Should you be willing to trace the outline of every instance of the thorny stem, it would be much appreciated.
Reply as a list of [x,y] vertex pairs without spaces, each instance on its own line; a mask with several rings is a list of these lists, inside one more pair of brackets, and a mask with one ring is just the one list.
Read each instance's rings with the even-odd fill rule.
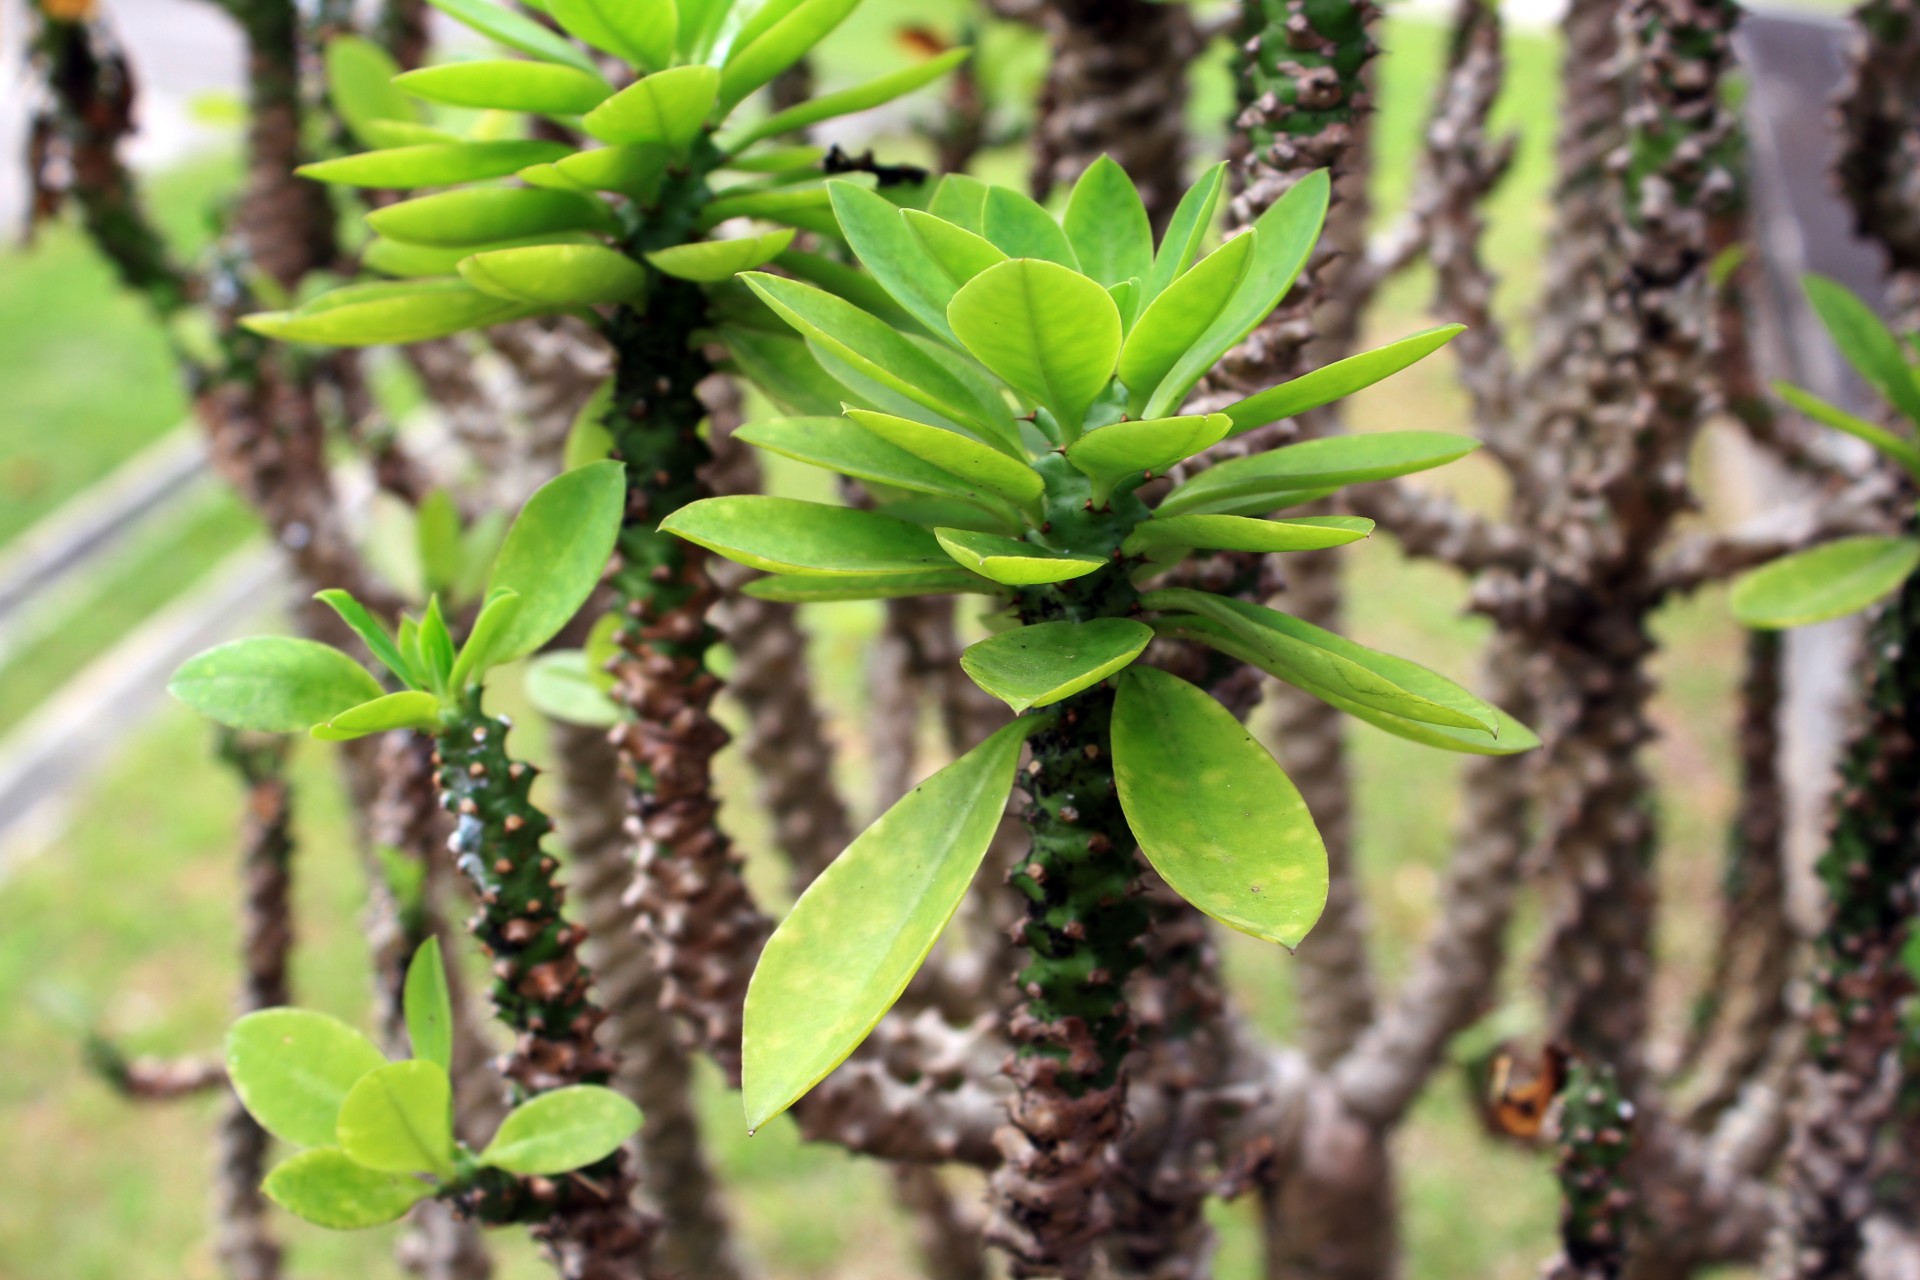
[[1562,1193],[1561,1252],[1543,1271],[1548,1280],[1618,1280],[1626,1258],[1625,1237],[1634,1198],[1626,1167],[1632,1150],[1635,1112],[1611,1069],[1578,1060],[1571,1067],[1561,1095],[1557,1171]]
[[[1011,1254],[1016,1275],[1086,1275],[1094,1242],[1111,1224],[1103,1186],[1126,1113],[1122,1067],[1134,1032],[1123,989],[1139,960],[1138,942],[1147,927],[1146,910],[1133,891],[1135,843],[1118,801],[1112,768],[1109,726],[1114,694],[1104,683],[1057,704],[1054,723],[1034,734],[1023,784],[1031,800],[1025,815],[1032,840],[1028,860],[1009,879],[1027,903],[1014,937],[1030,958],[1016,981],[1027,1000],[1010,1022],[1018,1053],[1009,1068],[1019,1090],[1010,1106],[1011,1129],[1001,1138],[1006,1163],[993,1176],[996,1205],[989,1237]],[[1114,559],[1112,566],[1068,582],[1019,590],[1016,603],[1023,624],[1122,617],[1133,611],[1138,597],[1116,552],[1127,533],[1148,513],[1130,493],[1092,511],[1088,482],[1052,456],[1039,464],[1047,480],[1045,543]]]

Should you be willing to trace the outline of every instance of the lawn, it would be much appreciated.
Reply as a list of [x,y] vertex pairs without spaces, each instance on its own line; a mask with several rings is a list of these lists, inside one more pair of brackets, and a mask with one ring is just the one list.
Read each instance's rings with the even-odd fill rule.
[[[194,1280],[213,1276],[204,1188],[214,1101],[137,1108],[118,1099],[81,1069],[74,1025],[100,1025],[138,1052],[202,1052],[219,1040],[234,978],[231,865],[239,792],[207,755],[207,728],[177,707],[134,727],[88,788],[65,835],[0,885],[0,1221],[0,1275],[85,1280]],[[124,297],[68,231],[49,230],[34,253],[0,259],[0,542],[180,420],[183,408],[166,351],[135,300]],[[1458,1076],[1442,1076],[1401,1137],[1411,1274],[1416,1280],[1521,1280],[1552,1247],[1553,1189],[1546,1161],[1481,1139]],[[734,1100],[708,1075],[702,1092],[717,1159],[736,1188],[743,1231],[771,1276],[855,1279],[911,1274],[909,1243],[887,1209],[885,1171],[828,1149],[803,1146],[784,1121],[746,1140]],[[1428,922],[1449,847],[1458,763],[1362,727],[1356,729],[1362,867],[1384,976],[1400,975]],[[1667,618],[1658,771],[1674,783],[1664,819],[1674,840],[1668,874],[1697,902],[1714,879],[1720,826],[1729,807],[1727,694],[1737,639],[1715,600],[1701,600]],[[300,945],[294,980],[302,1002],[355,1020],[365,1017],[369,977],[357,923],[365,890],[327,748],[307,744],[298,756]],[[143,547],[105,588],[75,609],[69,629],[0,672],[0,727],[246,535],[247,517],[215,502]],[[1470,673],[1483,628],[1462,614],[1463,586],[1442,570],[1405,562],[1383,537],[1349,555],[1354,635],[1464,675]],[[1521,164],[1495,206],[1493,247],[1510,283],[1500,299],[1517,315],[1536,280],[1552,141],[1553,41],[1525,33],[1511,39],[1512,81],[1500,117],[1522,131]],[[1386,24],[1380,90],[1378,194],[1383,220],[1406,195],[1422,112],[1444,53],[1442,28],[1410,17]],[[864,651],[879,611],[848,605],[817,611],[816,660],[852,793],[861,796]],[[1439,359],[1354,401],[1357,428],[1461,426],[1461,399]],[[388,1231],[340,1237],[282,1220],[294,1276],[395,1275]],[[1291,1015],[1285,956],[1233,934],[1227,951],[1239,998],[1262,1024],[1283,1035]],[[231,170],[217,161],[156,183],[157,208],[185,239]],[[838,38],[822,74],[849,80],[886,38],[887,5],[873,4]],[[1426,324],[1427,285],[1416,276],[1395,285],[1372,322],[1373,337],[1391,337]],[[1222,1277],[1257,1274],[1249,1207],[1222,1206]],[[1217,139],[1229,96],[1216,58],[1196,94],[1196,124]],[[724,784],[746,848],[757,849],[748,780],[730,752]],[[526,1245],[505,1233],[506,1277],[545,1274]],[[1494,492],[1488,473],[1465,467],[1450,482],[1476,502]],[[1529,1013],[1523,1000],[1501,1015],[1501,1030],[1525,1029]],[[994,176],[1018,177],[1017,155],[991,157]],[[1029,76],[1037,61],[1029,44],[1013,61]],[[808,482],[782,471],[782,488]]]

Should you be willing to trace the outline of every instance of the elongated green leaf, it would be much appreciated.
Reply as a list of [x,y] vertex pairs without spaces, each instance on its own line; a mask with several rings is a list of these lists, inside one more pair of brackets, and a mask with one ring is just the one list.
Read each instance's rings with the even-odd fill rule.
[[1149,593],[1142,602],[1151,609],[1191,612],[1228,630],[1261,668],[1317,696],[1324,690],[1341,699],[1417,722],[1497,733],[1500,719],[1495,708],[1446,678],[1408,660],[1378,652],[1280,612],[1247,601],[1186,589],[1170,589]]
[[[244,327],[276,340],[342,346],[402,344],[427,340],[522,317],[533,312],[528,304],[510,301],[476,290],[460,280],[412,280],[351,287],[333,292],[357,295],[322,307],[297,311],[258,313],[241,318]],[[388,290],[382,293],[362,292],[373,289]]]
[[1174,281],[1149,304],[1130,330],[1119,360],[1119,376],[1128,387],[1130,412],[1139,413],[1171,370],[1204,335],[1230,303],[1235,289],[1246,273],[1259,238],[1258,230],[1231,239]]
[[1152,638],[1152,627],[1130,619],[1108,618],[1084,622],[1050,622],[1016,628],[971,645],[961,656],[961,666],[980,688],[1005,702],[1017,714],[1036,707],[1045,707],[1081,691],[1125,668],[1141,653]]
[[645,76],[595,108],[581,121],[588,134],[608,143],[629,144],[657,143],[682,152],[701,131],[714,103],[720,80],[718,71],[706,66],[683,66]]
[[439,939],[431,936],[417,948],[408,968],[403,987],[403,1010],[413,1057],[449,1072],[452,1062],[452,1024],[451,999]]
[[337,1230],[361,1229],[389,1223],[403,1216],[414,1204],[434,1194],[431,1186],[413,1177],[376,1171],[362,1166],[337,1148],[324,1147],[296,1154],[273,1169],[262,1182],[262,1191],[277,1205],[315,1225]]
[[908,67],[852,88],[818,96],[769,116],[724,145],[729,153],[739,152],[756,141],[805,128],[824,120],[868,110],[912,92],[940,78],[967,59],[971,50],[957,47],[915,66]]
[[1024,194],[1004,187],[987,187],[982,209],[980,234],[1011,257],[1043,260],[1077,273],[1080,269],[1077,257],[1065,231],[1043,207]]
[[1864,441],[1920,480],[1920,447],[1888,430],[1849,413],[1790,384],[1776,381],[1773,385],[1775,391],[1792,406],[1816,421]]
[[816,285],[908,333],[924,327],[868,272],[856,265],[816,253],[790,249],[777,256],[776,262],[789,273],[800,279]]
[[260,637],[229,642],[190,659],[175,672],[167,687],[174,696],[208,718],[231,727],[273,733],[298,733],[360,703],[382,695],[380,684],[352,658],[329,646],[300,638]]
[[1010,423],[1005,407],[981,403],[965,383],[889,326],[846,302],[811,286],[760,273],[749,273],[742,277],[767,304],[793,327],[876,382],[955,423],[974,426],[995,438],[1005,438]]
[[1374,524],[1370,519],[1347,516],[1306,516],[1285,520],[1268,520],[1232,515],[1199,515],[1190,514],[1155,518],[1137,526],[1121,546],[1127,555],[1165,547],[1185,547],[1256,552],[1281,552],[1315,550],[1348,544],[1369,536]]
[[516,591],[500,589],[490,593],[450,672],[447,684],[449,690],[457,693],[480,681],[497,662],[498,647],[508,638],[521,607],[521,600]]
[[919,210],[906,209],[899,212],[906,225],[920,241],[930,257],[952,282],[955,291],[987,268],[1008,260],[1007,255],[984,238],[955,224]]
[[230,1028],[226,1041],[226,1063],[232,1087],[249,1113],[268,1133],[297,1146],[328,1146],[335,1141],[336,1122],[341,1105],[356,1082],[388,1061],[369,1039],[350,1026],[325,1014],[290,1008],[273,1008],[245,1015]]
[[525,670],[523,688],[528,700],[545,715],[569,723],[594,727],[610,727],[624,720],[624,712],[609,696],[601,679],[597,679],[586,653],[580,649],[541,653],[529,662]]
[[829,577],[786,575],[774,575],[747,583],[741,590],[754,598],[787,603],[818,603],[857,600],[900,598],[910,596],[969,593],[992,593],[998,589],[996,585],[971,573],[951,568],[916,574],[840,575]]
[[1017,258],[982,271],[955,294],[946,314],[953,332],[974,356],[1021,394],[1047,406],[1071,438],[1078,435],[1088,407],[1111,379],[1121,346],[1119,314],[1110,296],[1093,280],[1050,262]]
[[832,211],[829,194],[823,186],[784,186],[771,188],[729,189],[703,206],[698,223],[700,230],[709,230],[731,219],[745,217],[777,222],[838,240],[842,233]]
[[587,72],[594,71],[591,59],[567,40],[533,20],[487,0],[427,0],[435,7],[461,23],[501,44],[546,61],[568,65]]
[[469,140],[449,131],[410,121],[379,119],[371,119],[364,122],[356,137],[367,146],[381,148],[397,148],[406,146],[454,143]]
[[934,531],[940,545],[952,560],[968,570],[992,581],[1011,586],[1028,586],[1071,580],[1097,571],[1109,562],[1096,557],[1059,554],[1030,543],[988,533],[943,527]]
[[408,690],[384,695],[341,712],[310,729],[311,737],[321,741],[347,741],[396,729],[432,730],[439,726],[439,699],[432,693]]
[[402,70],[388,53],[377,44],[355,35],[337,36],[327,42],[324,57],[329,102],[353,136],[365,146],[383,145],[366,134],[368,123],[380,121],[418,124],[417,108],[390,82]]
[[1118,481],[1138,475],[1163,472],[1167,467],[1207,449],[1224,437],[1231,422],[1222,414],[1117,422],[1089,432],[1066,448],[1066,457],[1075,467],[1094,481],[1096,506],[1102,503]]
[[493,1140],[479,1156],[479,1163],[525,1176],[554,1175],[591,1165],[611,1154],[641,1127],[642,1113],[628,1100],[609,1089],[587,1084],[551,1090],[517,1106],[502,1122]]
[[598,244],[598,238],[579,232],[562,232],[543,236],[523,237],[488,245],[479,250],[472,246],[441,247],[410,244],[379,238],[371,240],[361,254],[363,266],[390,276],[416,279],[458,275],[458,262],[478,251],[524,247],[543,244]]
[[679,25],[676,0],[545,0],[548,11],[561,26],[577,38],[644,70],[660,70],[671,64]]
[[946,309],[959,285],[904,221],[902,210],[882,197],[844,180],[826,184],[837,220],[854,254],[890,296],[929,331],[952,339]]
[[1143,303],[1150,303],[1192,265],[1211,227],[1225,181],[1226,164],[1224,160],[1212,166],[1182,196],[1163,236],[1150,273],[1145,279]]
[[[1010,519],[998,496],[980,484],[933,463],[844,417],[800,417],[751,422],[735,431],[735,438],[784,456],[860,479],[912,492],[940,494],[989,505]],[[949,432],[942,432],[1006,462],[1005,456]]]
[[729,324],[721,330],[721,338],[739,369],[780,408],[796,415],[831,416],[853,394],[829,374],[813,356],[806,343],[784,332],[776,337]]
[[1318,237],[1328,206],[1330,186],[1326,171],[1318,170],[1297,182],[1256,221],[1253,228],[1258,237],[1247,268],[1226,307],[1167,373],[1143,410],[1146,417],[1160,417],[1178,408],[1197,381],[1228,351],[1266,317],[1295,281]]
[[795,232],[789,228],[770,233],[733,239],[705,241],[674,246],[648,253],[646,259],[667,275],[698,282],[711,283],[729,279],[741,272],[761,266],[784,252],[792,242]]
[[773,80],[840,24],[858,6],[859,0],[805,0],[755,38],[738,45],[726,61],[721,74],[719,97],[723,115],[729,112],[748,95]]
[[765,946],[748,989],[742,1046],[744,1103],[750,1132],[782,1112],[848,1056],[899,997],[950,919],[979,868],[1005,807],[1024,740],[1044,719],[1030,716],[1005,727],[912,790],[860,836],[811,884]]
[[1838,282],[1819,275],[1807,275],[1802,282],[1809,301],[1843,355],[1857,372],[1914,425],[1920,426],[1920,387],[1897,339],[1864,301]]
[[1103,154],[1084,172],[1073,188],[1062,222],[1082,272],[1104,286],[1113,286],[1132,279],[1148,279],[1153,267],[1153,235],[1145,207],[1131,179],[1111,157]]
[[700,500],[680,509],[660,524],[661,529],[704,546],[735,562],[771,572],[813,575],[921,574],[947,567],[947,561],[933,535],[915,525],[872,512],[775,497],[746,495]]
[[496,666],[534,652],[560,631],[586,601],[606,570],[625,510],[625,466],[609,460],[567,471],[547,482],[529,498],[505,538],[488,581],[488,595],[501,590],[518,593],[520,606],[489,649]]
[[461,107],[561,115],[588,113],[614,93],[601,76],[570,66],[519,60],[488,60],[450,63],[406,72],[396,80],[397,87],[419,98]]
[[356,600],[347,592],[337,589],[328,589],[315,594],[314,598],[328,605],[361,638],[375,658],[397,677],[411,686],[417,687],[424,683],[420,673],[411,668],[393,642],[386,629]]
[[646,201],[652,198],[674,154],[662,142],[609,146],[578,152],[556,162],[554,166],[563,179],[587,190],[620,192]]
[[1289,489],[1321,489],[1393,478],[1443,465],[1478,449],[1479,441],[1455,434],[1424,431],[1398,431],[1334,437],[1310,441],[1219,464],[1170,492],[1157,508],[1156,515],[1171,516],[1241,497]]
[[1920,540],[1908,537],[1864,536],[1838,540],[1784,557],[1746,573],[1735,582],[1729,599],[1735,617],[1747,626],[1764,629],[1785,629],[1841,617],[1858,611],[1894,592],[1920,567]]
[[460,275],[475,288],[504,299],[545,307],[552,307],[632,301],[644,295],[648,281],[644,269],[621,252],[598,245],[545,245],[478,252],[459,262]]
[[1172,888],[1195,907],[1232,928],[1294,949],[1324,909],[1328,890],[1327,854],[1315,824],[1296,788],[1272,757],[1227,710],[1202,690],[1165,672],[1136,665],[1120,677],[1111,730],[1115,782],[1122,808],[1145,856]]
[[966,174],[948,174],[939,179],[926,211],[931,215],[961,228],[977,236],[983,235],[985,204],[989,188],[983,181]]
[[381,1172],[450,1174],[452,1165],[451,1086],[447,1071],[435,1062],[411,1060],[387,1064],[358,1079],[342,1102],[337,1123],[338,1146],[356,1163]]
[[463,189],[419,197],[369,212],[366,225],[379,234],[403,242],[443,246],[480,246],[510,238],[568,231],[616,231],[610,211],[597,199],[585,195],[531,188],[496,187]]
[[946,429],[887,414],[849,407],[845,415],[862,429],[884,441],[970,483],[986,494],[1019,506],[1029,506],[1039,501],[1045,482],[1031,466],[977,440]]
[[1306,412],[1342,398],[1404,369],[1451,341],[1466,326],[1455,324],[1428,329],[1386,345],[1339,361],[1228,406],[1224,411],[1233,421],[1233,434]]

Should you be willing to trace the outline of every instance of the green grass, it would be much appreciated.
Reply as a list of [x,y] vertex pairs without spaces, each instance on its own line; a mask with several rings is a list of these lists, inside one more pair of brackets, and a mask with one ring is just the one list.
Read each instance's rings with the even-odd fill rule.
[[[78,801],[70,830],[0,885],[0,1200],[0,1274],[83,1280],[213,1278],[205,1194],[214,1103],[131,1106],[83,1074],[73,1029],[46,1006],[75,1010],[140,1052],[206,1051],[224,1030],[235,976],[231,870],[239,791],[209,757],[206,727],[176,708],[131,734]],[[122,296],[69,232],[54,229],[33,256],[0,258],[0,542],[178,421],[184,409],[163,344],[136,301]],[[1551,1248],[1555,1198],[1546,1161],[1481,1137],[1459,1071],[1444,1071],[1397,1139],[1412,1280],[1521,1280]],[[785,1120],[745,1139],[736,1101],[703,1067],[702,1107],[748,1243],[774,1278],[856,1280],[912,1274],[907,1236],[890,1211],[884,1169],[799,1141]],[[1679,901],[1703,901],[1718,869],[1719,833],[1731,800],[1727,688],[1739,639],[1711,598],[1663,617],[1657,772],[1671,787],[1661,818],[1672,842],[1664,871]],[[1383,982],[1403,974],[1430,922],[1456,819],[1458,761],[1356,726],[1360,863]],[[370,981],[358,923],[365,888],[328,749],[309,744],[299,754],[299,999],[354,1021],[365,1017]],[[223,502],[148,540],[73,617],[69,631],[0,672],[0,727],[246,535],[247,517]],[[1403,560],[1385,537],[1347,553],[1355,637],[1470,677],[1485,625],[1463,615],[1464,587],[1447,572]],[[1491,211],[1502,311],[1518,318],[1537,281],[1551,151],[1554,41],[1524,33],[1509,39],[1511,84],[1499,120],[1522,131],[1518,163]],[[1406,19],[1384,29],[1375,195],[1383,222],[1408,193],[1418,131],[1445,50],[1439,26]],[[814,667],[855,809],[866,809],[865,666],[877,605],[809,608]],[[1442,358],[1355,398],[1356,427],[1461,427],[1464,402]],[[340,1237],[280,1219],[294,1277],[393,1276],[390,1231]],[[1285,956],[1236,934],[1223,940],[1237,1002],[1264,1027],[1284,1035],[1293,1008]],[[782,880],[737,751],[723,757],[724,812],[771,904]],[[887,62],[889,10],[872,4],[837,37],[821,77],[830,87],[872,74]],[[230,175],[208,164],[156,185],[156,209],[184,237]],[[1417,272],[1390,288],[1369,336],[1389,338],[1428,323],[1430,282]],[[1259,1274],[1251,1205],[1218,1205],[1221,1277]],[[1041,60],[1032,37],[1000,33],[990,50],[1014,100],[1026,101]],[[1194,119],[1215,140],[1229,97],[1218,54],[1196,86]],[[1683,977],[1697,967],[1699,916],[1689,913],[1661,941]],[[1492,469],[1463,464],[1444,483],[1479,506],[1499,501]],[[520,1236],[505,1232],[503,1278],[546,1274]],[[821,474],[783,466],[771,474],[780,492],[824,494]],[[1018,181],[1021,157],[1010,147],[988,157],[988,175]],[[1530,1013],[1523,999],[1501,1018],[1524,1030]],[[521,742],[537,756],[542,736],[528,717]],[[942,0],[925,18],[945,22],[962,6]],[[1516,956],[1510,987],[1525,983],[1526,955]],[[1683,981],[1662,996],[1683,1007]]]

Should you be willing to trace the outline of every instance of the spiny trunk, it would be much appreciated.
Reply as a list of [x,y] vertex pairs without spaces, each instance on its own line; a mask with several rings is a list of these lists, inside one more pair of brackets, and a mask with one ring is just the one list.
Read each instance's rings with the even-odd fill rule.
[[1633,1146],[1635,1111],[1612,1072],[1602,1065],[1575,1062],[1561,1093],[1557,1170],[1562,1193],[1561,1252],[1543,1268],[1544,1280],[1619,1280],[1627,1253],[1627,1232],[1635,1202],[1629,1164]]
[[1201,44],[1186,6],[1142,0],[1049,0],[1038,11],[1051,45],[1051,59],[1040,93],[1033,139],[1032,185],[1036,198],[1044,200],[1056,186],[1069,186],[1102,154],[1110,155],[1136,182],[1155,228],[1163,228],[1182,194],[1187,145],[1184,113],[1188,95],[1187,67]]
[[681,1031],[660,1006],[661,983],[646,942],[634,932],[634,912],[621,898],[632,880],[618,755],[604,731],[555,722],[552,747],[559,790],[556,812],[560,833],[569,853],[578,914],[588,931],[586,956],[594,971],[596,990],[608,1013],[601,1037],[617,1062],[612,1085],[640,1106],[645,1122],[631,1149],[641,1187],[662,1216],[659,1261],[668,1274],[734,1280],[742,1274],[720,1190],[706,1157],[694,1092],[692,1064]]
[[1913,0],[1869,0],[1854,11],[1856,42],[1847,82],[1838,98],[1842,147],[1835,171],[1860,235],[1878,244],[1886,254],[1896,308],[1911,315],[1920,299],[1920,137],[1916,137],[1914,121],[1920,114],[1920,13]]

